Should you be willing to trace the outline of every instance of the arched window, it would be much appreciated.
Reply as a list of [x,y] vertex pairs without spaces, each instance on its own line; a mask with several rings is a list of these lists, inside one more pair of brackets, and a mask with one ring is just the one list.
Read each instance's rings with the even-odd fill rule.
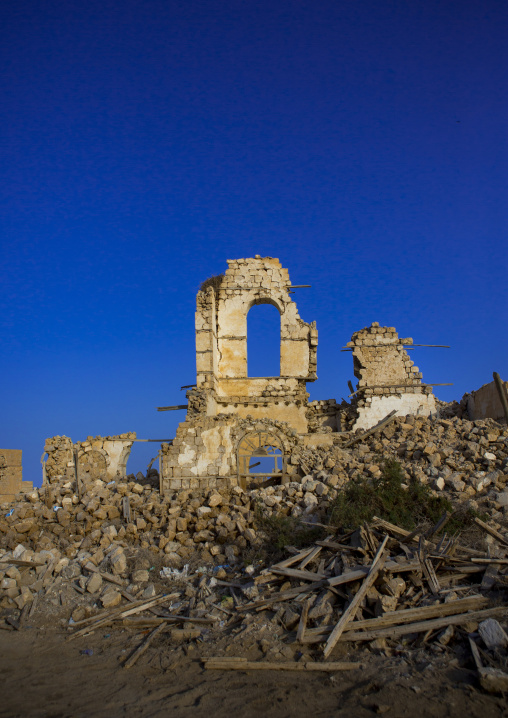
[[270,304],[256,304],[250,310],[247,317],[247,376],[252,377],[271,377],[280,376],[280,315],[276,307]]
[[237,452],[237,467],[239,483],[244,489],[250,485],[249,480],[255,484],[261,484],[271,478],[281,480],[286,470],[284,450],[281,441],[268,431],[255,431],[244,435],[238,445]]

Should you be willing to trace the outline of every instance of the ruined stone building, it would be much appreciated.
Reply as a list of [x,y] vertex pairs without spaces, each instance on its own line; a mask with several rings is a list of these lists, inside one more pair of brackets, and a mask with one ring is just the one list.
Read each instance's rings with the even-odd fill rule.
[[[227,484],[247,485],[256,474],[286,480],[296,471],[290,460],[293,451],[298,447],[330,445],[339,440],[338,432],[345,428],[365,428],[372,426],[394,409],[399,413],[430,414],[437,408],[430,388],[422,384],[421,375],[403,348],[413,340],[399,339],[395,330],[374,324],[369,328],[356,332],[348,346],[353,352],[355,374],[359,380],[358,389],[352,397],[351,405],[341,406],[334,399],[310,402],[305,384],[316,380],[318,334],[315,324],[303,322],[290,295],[291,285],[288,272],[275,258],[257,256],[249,259],[228,260],[228,268],[224,275],[205,282],[198,293],[196,315],[196,386],[187,392],[188,406],[186,419],[178,426],[175,441],[162,445],[161,492],[185,489],[205,489]],[[275,377],[249,377],[247,367],[247,314],[254,305],[263,303],[275,306],[280,315],[280,375]]]
[[74,443],[70,437],[64,436],[56,436],[47,439],[41,461],[43,468],[43,483],[50,483],[58,482],[64,479],[74,480],[77,472],[83,484],[99,479],[109,481],[125,477],[127,463],[136,434],[134,431],[119,435],[103,437],[98,436],[94,437],[90,436],[84,441]]
[[[298,462],[291,457],[306,448],[329,446],[342,443],[342,432],[370,428],[394,410],[401,415],[412,414],[429,415],[437,410],[431,386],[423,384],[421,374],[407,354],[413,340],[399,338],[394,328],[380,327],[377,323],[354,333],[346,348],[353,354],[354,373],[358,381],[347,402],[338,403],[333,399],[309,402],[306,384],[316,380],[318,335],[315,322],[308,323],[300,318],[296,304],[291,297],[291,285],[288,270],[282,267],[278,259],[257,256],[253,258],[229,260],[225,274],[205,281],[197,295],[195,322],[196,352],[196,385],[187,392],[188,401],[186,418],[178,427],[175,440],[162,444],[159,454],[160,489],[163,494],[184,489],[203,490],[234,485],[248,486],[262,478],[285,482],[297,476]],[[125,476],[127,462],[136,434],[132,432],[114,436],[94,437],[75,443],[65,435],[47,439],[42,460],[44,483],[78,479],[82,485],[99,478],[108,482]],[[273,304],[280,316],[280,370],[277,376],[249,378],[247,355],[247,316],[252,307],[261,304]],[[0,494],[7,489],[7,475],[12,484],[16,464],[13,458],[8,471],[0,464]],[[19,482],[21,475],[21,460],[19,456]]]

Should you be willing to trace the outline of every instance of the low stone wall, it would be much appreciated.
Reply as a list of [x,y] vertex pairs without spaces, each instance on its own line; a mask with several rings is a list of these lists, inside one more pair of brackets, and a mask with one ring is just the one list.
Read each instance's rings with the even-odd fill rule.
[[130,432],[119,435],[103,437],[99,436],[93,437],[89,436],[85,441],[73,443],[71,438],[64,436],[57,436],[46,439],[44,451],[48,456],[45,466],[45,480],[50,483],[54,483],[66,478],[74,480],[74,451],[78,453],[78,468],[80,479],[86,483],[96,479],[103,479],[112,480],[126,476],[126,465],[136,433]]

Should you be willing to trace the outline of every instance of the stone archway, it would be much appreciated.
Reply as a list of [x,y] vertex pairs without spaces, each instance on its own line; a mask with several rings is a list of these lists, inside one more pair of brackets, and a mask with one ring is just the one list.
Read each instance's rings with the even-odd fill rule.
[[265,480],[278,478],[282,480],[286,470],[286,458],[283,443],[274,433],[265,430],[249,431],[242,436],[238,443],[237,450],[237,472],[239,485],[246,489],[249,478],[260,483]]

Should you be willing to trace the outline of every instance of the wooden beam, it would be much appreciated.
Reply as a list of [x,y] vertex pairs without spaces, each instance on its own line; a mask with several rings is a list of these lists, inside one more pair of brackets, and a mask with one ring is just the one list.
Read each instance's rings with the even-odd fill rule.
[[349,632],[344,635],[344,641],[370,641],[379,638],[395,638],[412,633],[419,633],[442,628],[445,628],[450,625],[459,625],[474,621],[478,622],[491,617],[505,617],[508,613],[508,607],[503,606],[476,611],[467,612],[459,615],[453,615],[436,619],[412,623],[400,626],[396,626],[368,631],[353,631]]
[[363,440],[380,429],[383,428],[390,423],[395,417],[397,410],[392,410],[386,417],[373,427],[362,434],[353,438],[353,439],[348,442],[340,447],[341,449],[347,448]]
[[226,670],[239,670],[243,671],[252,670],[258,670],[279,671],[283,670],[300,671],[314,671],[331,672],[360,669],[363,668],[363,664],[350,662],[334,662],[326,663],[309,661],[280,663],[276,662],[258,661],[248,661],[244,658],[214,657],[206,660],[204,665],[205,669]]
[[180,410],[187,409],[188,405],[186,404],[184,405],[179,405],[163,407],[157,407],[157,411],[167,411]]
[[374,583],[386,559],[385,547],[389,537],[387,533],[374,559],[369,572],[362,585],[339,620],[328,639],[324,649],[324,658],[327,659],[331,652],[340,638],[349,622],[354,618],[360,605],[368,591]]

